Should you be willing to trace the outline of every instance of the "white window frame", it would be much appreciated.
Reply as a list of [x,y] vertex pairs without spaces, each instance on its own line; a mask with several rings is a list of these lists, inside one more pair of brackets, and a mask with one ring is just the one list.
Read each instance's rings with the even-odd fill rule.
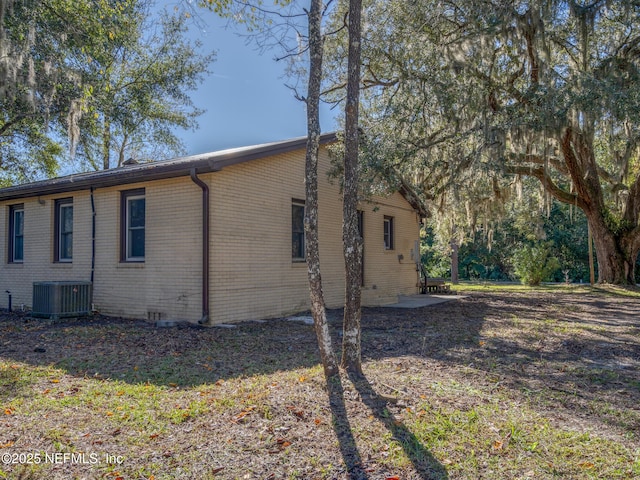
[[[306,214],[306,209],[305,202],[302,200],[292,199],[292,247],[293,245],[293,236],[302,234],[302,250],[303,256],[299,257],[293,256],[293,248],[292,251],[292,262],[297,263],[306,261],[306,234],[304,230],[304,217]],[[303,228],[302,232],[294,231],[294,226],[293,224],[294,220],[293,215],[293,211],[294,207],[298,208],[302,208],[303,218]]]
[[[14,205],[10,207],[10,216],[11,214],[10,223],[10,250],[9,263],[24,263],[24,222],[25,220],[24,205]],[[16,257],[16,241],[18,237],[22,238],[21,258]],[[16,217],[21,213],[21,234],[18,236],[16,225]]]
[[[57,213],[56,211],[57,218],[56,239],[57,243],[56,262],[64,263],[68,263],[72,262],[73,256],[73,203],[72,199],[61,199],[56,202]],[[63,211],[70,208],[72,217],[72,226],[71,231],[68,232],[64,231],[64,218]],[[63,236],[70,236],[71,246],[71,256],[64,256],[63,249]]]
[[[126,191],[121,192],[122,203],[121,214],[122,215],[121,222],[121,262],[141,263],[145,261],[146,249],[146,195],[143,188],[138,190]],[[144,224],[140,226],[131,227],[131,217],[130,213],[131,203],[140,200],[145,200],[145,211]],[[134,256],[131,254],[132,250],[131,232],[135,230],[141,230],[145,232],[144,239],[144,247],[145,255],[141,256]]]

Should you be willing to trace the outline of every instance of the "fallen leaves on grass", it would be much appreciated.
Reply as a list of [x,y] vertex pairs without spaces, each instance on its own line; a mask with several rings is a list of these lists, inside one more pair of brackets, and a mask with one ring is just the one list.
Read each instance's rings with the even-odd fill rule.
[[[492,465],[483,470],[488,480],[514,477],[533,478],[548,470],[571,472],[576,479],[606,478],[614,463],[634,466],[635,443],[623,435],[636,425],[637,390],[633,383],[635,370],[618,365],[636,366],[638,348],[634,323],[640,303],[594,298],[531,294],[508,297],[488,294],[422,310],[398,312],[380,309],[365,309],[364,336],[365,371],[375,394],[364,394],[343,378],[342,417],[337,416],[327,395],[314,339],[306,327],[294,327],[275,320],[265,325],[243,324],[234,332],[190,327],[170,332],[130,320],[102,319],[68,322],[77,327],[63,333],[58,323],[45,324],[49,351],[73,351],[53,367],[33,350],[33,342],[21,323],[0,342],[10,341],[10,353],[0,357],[0,430],[15,432],[16,449],[22,438],[41,439],[33,448],[48,449],[55,440],[66,448],[89,448],[109,453],[129,448],[128,458],[116,475],[103,473],[104,479],[135,478],[155,470],[168,477],[184,465],[193,465],[195,476],[217,478],[342,478],[346,465],[343,433],[351,429],[362,462],[359,468],[373,479],[446,478],[477,471],[477,465]],[[64,466],[42,471],[42,478],[67,478],[99,472],[79,472]],[[603,443],[573,441],[578,418],[583,432],[603,431]],[[575,353],[563,348],[569,339],[588,346]],[[338,336],[341,314],[332,313],[331,334]],[[548,386],[560,387],[560,380],[577,386],[567,394]],[[373,413],[370,402],[386,404],[382,415]],[[567,443],[573,444],[577,456],[565,457]],[[0,438],[2,453],[10,447],[9,438]],[[73,438],[74,432],[93,432],[89,438]],[[9,406],[18,409],[11,416],[1,413]],[[80,337],[85,347],[70,350]],[[537,341],[544,336],[546,343],[540,352]],[[392,391],[398,398],[384,397],[385,391]],[[283,359],[282,345],[291,346]],[[594,415],[582,416],[587,406]],[[183,356],[168,355],[179,350]]]
[[283,448],[285,448],[291,445],[291,442],[290,442],[283,438],[278,438],[275,442]]
[[268,450],[269,455],[270,454],[276,454],[281,452],[293,444],[289,441],[283,437],[278,437],[275,441],[276,445],[272,448]]
[[304,419],[306,415],[303,409],[291,405],[286,407],[286,408],[298,418],[300,419]]
[[255,410],[256,406],[249,406],[247,407],[246,407],[240,412],[233,417],[232,422],[234,423],[238,423],[242,421],[248,415]]
[[493,453],[496,453],[503,450],[506,450],[507,447],[511,438],[511,432],[508,432],[504,438],[499,440],[495,440],[492,445],[492,449]]

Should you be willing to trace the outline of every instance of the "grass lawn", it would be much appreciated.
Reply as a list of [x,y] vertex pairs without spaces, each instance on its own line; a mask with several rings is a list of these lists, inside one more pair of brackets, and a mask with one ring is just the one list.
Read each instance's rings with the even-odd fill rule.
[[[480,479],[640,479],[640,295],[637,290],[555,285],[532,289],[514,285],[458,285],[458,297],[449,302],[413,310],[363,308],[363,343],[364,379],[342,378],[327,388],[318,359],[313,326],[284,319],[242,323],[233,328],[185,326],[161,329],[142,321],[99,317],[55,321],[31,319],[21,314],[0,314],[0,479]],[[339,351],[341,311],[329,312],[334,345]]]

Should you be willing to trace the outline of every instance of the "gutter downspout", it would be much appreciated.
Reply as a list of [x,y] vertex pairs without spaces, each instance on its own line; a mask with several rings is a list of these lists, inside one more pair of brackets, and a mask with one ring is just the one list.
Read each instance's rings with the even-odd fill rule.
[[209,268],[210,264],[209,251],[210,232],[209,223],[209,188],[207,184],[197,177],[196,169],[193,167],[190,171],[191,180],[202,189],[202,318],[197,322],[200,324],[209,324]]
[[92,233],[91,256],[91,261],[90,284],[91,284],[90,291],[90,304],[92,311],[94,308],[93,302],[94,286],[95,262],[96,254],[96,213],[94,197],[94,188],[95,187],[91,186],[90,191],[90,195],[92,214]]

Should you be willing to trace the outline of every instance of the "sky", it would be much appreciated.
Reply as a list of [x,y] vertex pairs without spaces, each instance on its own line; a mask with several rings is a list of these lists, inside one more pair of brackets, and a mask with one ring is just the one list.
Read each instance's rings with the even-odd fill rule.
[[[199,128],[195,132],[180,130],[175,132],[185,143],[188,155],[209,152],[229,148],[259,144],[299,137],[307,135],[305,104],[294,97],[293,91],[286,86],[285,62],[276,62],[274,58],[278,52],[268,51],[261,54],[255,45],[247,44],[246,38],[239,35],[242,30],[225,27],[226,21],[219,18],[212,12],[201,10],[199,21],[193,23],[189,32],[190,38],[199,39],[203,44],[204,53],[215,49],[217,56],[210,69],[211,73],[195,92],[190,93],[197,107],[207,111],[198,118]],[[321,124],[323,133],[337,129],[334,118],[338,112],[325,105],[321,107]],[[165,2],[169,10],[176,4],[174,0]]]

